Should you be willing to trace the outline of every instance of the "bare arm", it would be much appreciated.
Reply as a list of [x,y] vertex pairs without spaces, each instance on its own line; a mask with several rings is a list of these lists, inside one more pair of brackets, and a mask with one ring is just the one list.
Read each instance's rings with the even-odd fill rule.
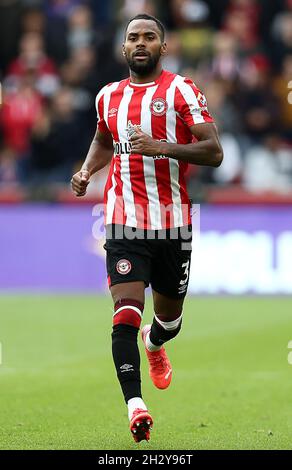
[[71,180],[71,185],[73,191],[77,197],[84,196],[91,176],[98,171],[107,165],[110,161],[112,157],[113,153],[113,144],[112,137],[110,133],[102,133],[97,129],[94,137],[91,144],[84,162],[81,168],[78,172],[74,174]]
[[220,166],[223,159],[223,151],[220,143],[216,126],[212,123],[206,123],[202,124],[197,124],[191,127],[190,129],[192,133],[196,138],[198,142],[186,144],[172,144],[161,142],[161,154],[172,158],[193,164],[216,167]]
[[112,157],[113,153],[113,144],[112,137],[110,133],[102,133],[97,129],[94,137],[91,144],[84,162],[82,166],[81,170],[86,170],[90,172],[90,176],[101,169],[108,164]]
[[212,123],[194,124],[190,129],[192,133],[196,138],[198,142],[186,144],[179,144],[157,141],[145,134],[138,128],[134,129],[137,130],[131,139],[132,145],[132,153],[138,153],[149,156],[164,155],[171,158],[193,164],[217,167],[220,165],[223,159],[223,151],[220,143],[216,126]]

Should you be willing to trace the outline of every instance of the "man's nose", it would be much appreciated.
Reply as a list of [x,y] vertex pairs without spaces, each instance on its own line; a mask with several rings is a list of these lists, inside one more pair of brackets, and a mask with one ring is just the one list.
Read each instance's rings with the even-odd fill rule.
[[142,37],[140,37],[137,42],[136,46],[139,47],[144,47],[146,46],[145,39]]

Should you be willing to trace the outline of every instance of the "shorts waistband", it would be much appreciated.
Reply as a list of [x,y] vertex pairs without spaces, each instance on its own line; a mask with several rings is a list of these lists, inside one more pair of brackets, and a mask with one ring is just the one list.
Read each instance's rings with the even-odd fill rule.
[[179,227],[155,230],[147,229],[143,229],[117,224],[107,224],[106,227],[106,239],[125,239],[132,240],[137,239],[146,240],[156,240],[171,239],[176,240],[191,241],[192,237],[192,224]]

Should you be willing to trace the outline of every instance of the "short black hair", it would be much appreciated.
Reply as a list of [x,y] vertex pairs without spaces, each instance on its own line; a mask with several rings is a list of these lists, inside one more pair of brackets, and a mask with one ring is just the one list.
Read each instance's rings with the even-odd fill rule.
[[163,42],[165,38],[165,28],[161,21],[155,17],[147,14],[141,13],[143,14],[138,14],[130,19],[129,20],[126,26],[125,31],[125,36],[129,25],[132,21],[141,19],[154,21],[157,25],[160,31],[160,33],[161,41]]

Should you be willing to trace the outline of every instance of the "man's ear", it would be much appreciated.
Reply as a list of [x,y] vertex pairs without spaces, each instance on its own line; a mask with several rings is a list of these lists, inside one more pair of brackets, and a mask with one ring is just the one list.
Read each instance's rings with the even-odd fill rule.
[[125,47],[123,43],[122,46],[122,53],[124,57],[126,54]]
[[164,42],[161,47],[161,55],[166,55],[167,53],[167,44]]

